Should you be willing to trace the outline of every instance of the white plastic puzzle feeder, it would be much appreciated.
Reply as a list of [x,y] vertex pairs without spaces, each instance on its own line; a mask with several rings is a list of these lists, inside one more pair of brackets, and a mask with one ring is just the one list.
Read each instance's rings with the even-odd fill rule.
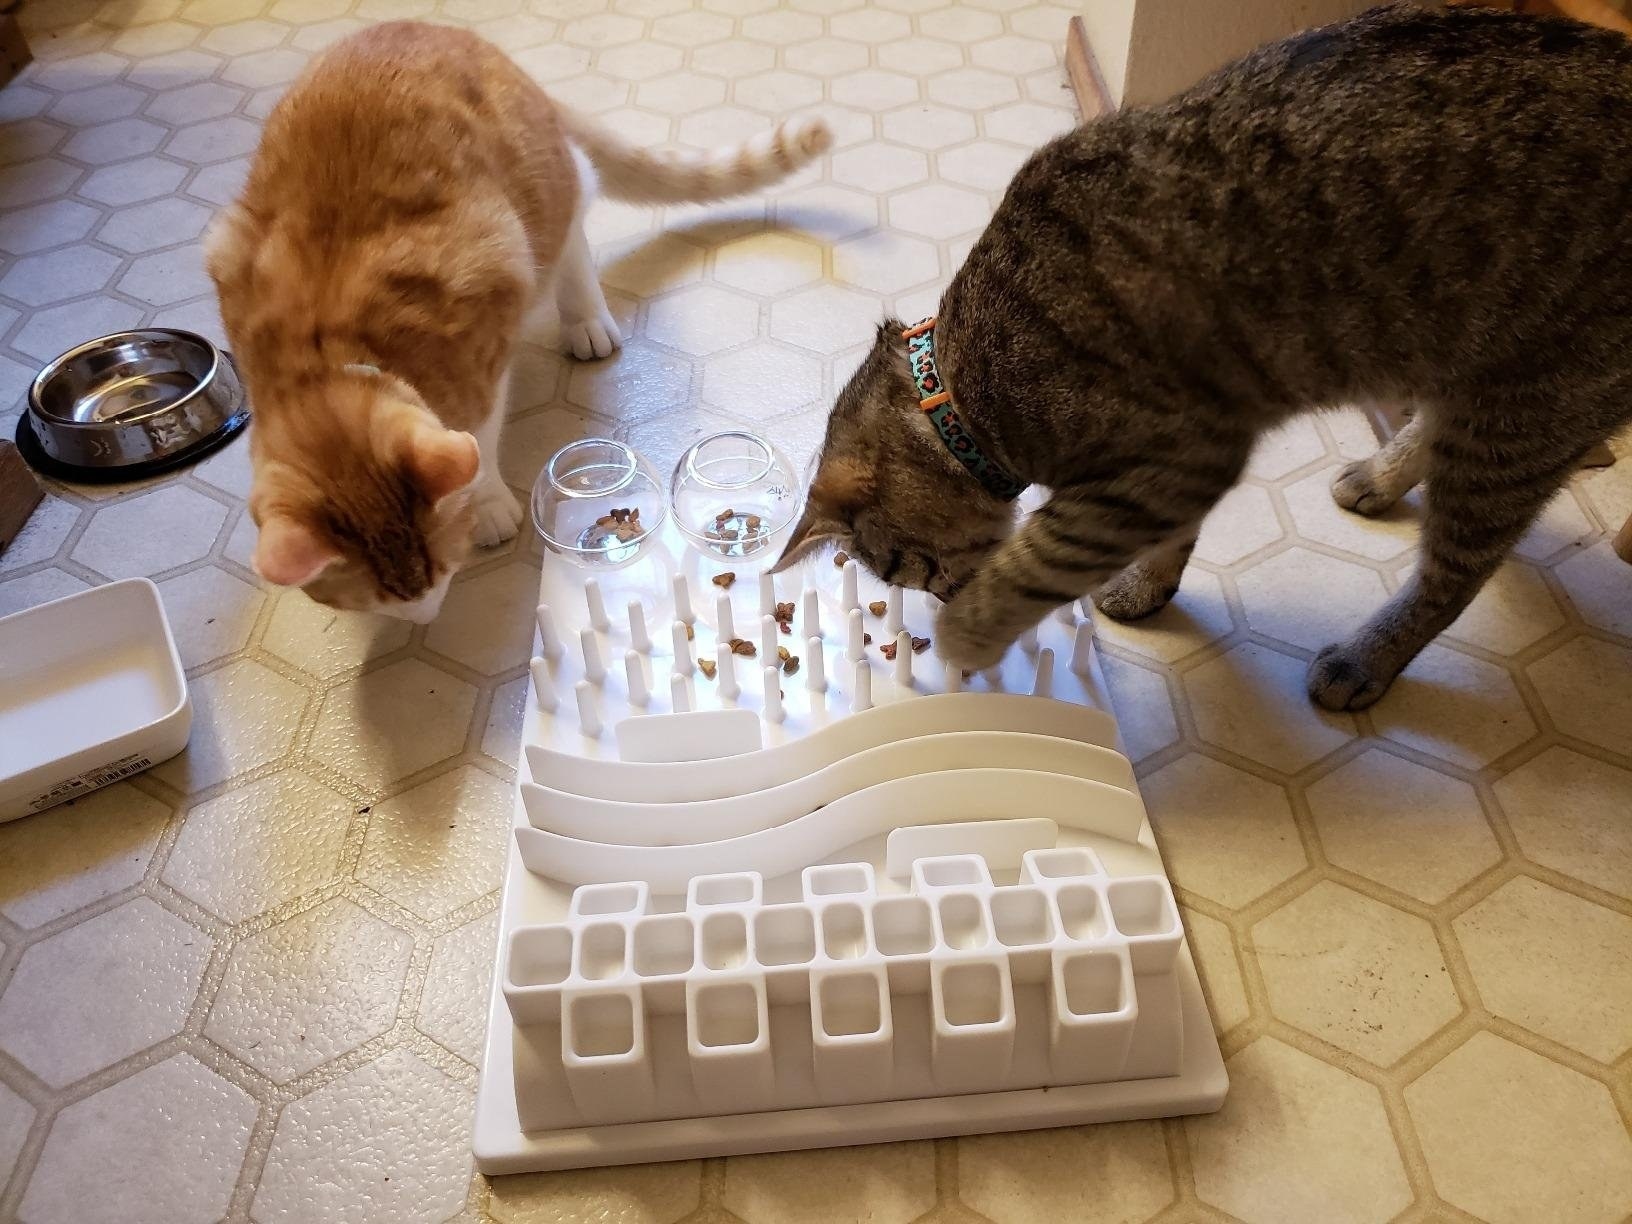
[[[1073,605],[1047,618],[993,669],[966,678],[934,654],[932,601],[820,556],[775,579],[765,573],[798,506],[736,488],[712,490],[687,475],[702,444],[680,464],[666,508],[615,491],[576,527],[629,525],[609,511],[640,505],[640,548],[610,567],[581,548],[557,548],[546,558],[474,1141],[479,1168],[495,1174],[1178,1115],[1216,1110],[1226,1091],[1225,1071],[1178,915],[1103,687],[1087,616]],[[734,434],[725,454],[754,484],[786,461],[751,434]],[[562,453],[638,473],[649,467],[619,443],[617,451]],[[741,555],[724,547],[761,528],[772,542]],[[560,480],[569,464],[552,462],[540,481]]]

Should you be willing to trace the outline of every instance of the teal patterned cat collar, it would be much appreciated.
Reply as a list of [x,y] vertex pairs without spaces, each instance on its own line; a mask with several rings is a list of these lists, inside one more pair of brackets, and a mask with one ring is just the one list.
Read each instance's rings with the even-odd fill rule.
[[907,344],[909,363],[920,399],[920,406],[951,453],[995,496],[1005,501],[1013,501],[1023,492],[1027,485],[1013,476],[983,452],[972,436],[965,431],[955,412],[951,397],[937,369],[934,347],[934,329],[937,319],[933,316],[903,331],[902,335]]

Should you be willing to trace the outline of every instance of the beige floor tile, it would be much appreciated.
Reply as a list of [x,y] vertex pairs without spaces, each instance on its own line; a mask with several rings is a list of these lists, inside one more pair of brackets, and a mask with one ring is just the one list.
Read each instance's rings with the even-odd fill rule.
[[385,1032],[394,1021],[414,939],[341,897],[245,938],[234,947],[205,1024],[204,1035],[276,1083],[285,1083]]
[[1096,616],[1095,631],[1098,638],[1159,662],[1176,662],[1228,635],[1236,628],[1219,577],[1192,565],[1183,574],[1178,592],[1170,603],[1158,612],[1131,622],[1118,622],[1104,615]]
[[0,825],[0,914],[25,929],[39,926],[141,882],[172,810],[124,782],[50,810],[48,814]]
[[1294,548],[1259,563],[1236,580],[1250,628],[1296,647],[1315,652],[1331,642],[1346,640],[1387,597],[1381,578],[1373,570],[1303,548]]
[[1254,643],[1246,643],[1187,672],[1182,681],[1201,738],[1282,773],[1295,774],[1345,745],[1356,736],[1353,716],[1320,710],[1306,696],[1305,679],[1308,667],[1305,662]]
[[184,667],[200,667],[245,648],[266,597],[258,589],[216,567],[202,567],[157,584]]
[[0,1048],[51,1088],[61,1088],[179,1032],[189,1010],[212,948],[210,938],[146,898],[138,898],[29,946],[0,997]]
[[865,1220],[870,1224],[904,1224],[927,1211],[936,1200],[934,1149],[928,1141],[759,1156],[730,1157],[727,1163],[723,1204],[749,1224],[830,1224],[838,1220]]
[[0,617],[87,589],[89,584],[58,569],[49,569],[0,582]]
[[188,793],[195,793],[278,759],[290,748],[308,696],[300,686],[254,660],[240,660],[188,682],[193,704],[193,726],[187,750],[154,771],[162,780]]
[[1585,637],[1577,637],[1526,668],[1550,717],[1561,732],[1614,752],[1632,756],[1632,687],[1621,682],[1632,670],[1632,649]]
[[213,544],[226,515],[225,507],[195,491],[181,486],[170,486],[100,510],[73,549],[74,560],[111,578],[153,575],[203,557]]
[[470,1091],[404,1049],[397,1049],[287,1105],[280,1114],[252,1208],[253,1218],[266,1224],[304,1224],[311,1220],[373,1219],[440,1222],[454,1213],[466,1198],[470,1168],[466,1132],[473,1101]]
[[1229,566],[1283,538],[1284,533],[1268,493],[1257,485],[1241,484],[1227,492],[1208,514],[1196,545],[1195,555],[1205,561],[1222,566]]
[[1510,559],[1486,584],[1468,607],[1446,631],[1450,637],[1504,655],[1516,654],[1564,624],[1563,615],[1536,568]]
[[1221,1036],[1249,1017],[1250,1007],[1232,934],[1224,923],[1187,907],[1180,907],[1189,945],[1201,978],[1215,1029]]
[[325,700],[312,734],[310,752],[364,787],[381,788],[451,756],[463,749],[476,696],[475,688],[417,659],[407,659],[370,673],[331,692]]
[[1376,517],[1359,516],[1338,506],[1332,499],[1331,483],[1339,469],[1335,467],[1313,473],[1287,486],[1282,494],[1301,536],[1372,561],[1388,561],[1404,555],[1416,546],[1421,515],[1422,492],[1414,490],[1388,511]]
[[503,1178],[495,1180],[488,1211],[499,1224],[574,1224],[591,1219],[598,1224],[673,1224],[696,1209],[700,1196],[700,1167],[697,1162],[674,1162],[628,1168],[576,1171]]
[[1438,902],[1501,860],[1501,852],[1471,785],[1374,748],[1370,749],[1310,785],[1305,795],[1327,858],[1335,865],[1427,902]]
[[1269,1037],[1262,1037],[1228,1060],[1232,1091],[1220,1113],[1186,1120],[1198,1197],[1253,1224],[1304,1224],[1311,1220],[1364,1224],[1390,1220],[1413,1198],[1378,1092],[1368,1084]]
[[1632,770],[1598,761],[1562,747],[1553,746],[1494,783],[1494,793],[1524,853],[1535,861],[1632,900]]
[[1028,1224],[1044,1218],[1076,1224],[1116,1224],[1147,1219],[1172,1202],[1174,1191],[1165,1142],[1159,1123],[1136,1122],[1110,1125],[965,1138],[958,1143],[959,1198],[997,1224]]
[[1130,758],[1137,761],[1176,742],[1179,734],[1166,684],[1161,676],[1137,664],[1102,655],[1101,662],[1113,701],[1119,713],[1118,724]]
[[[16,1170],[15,1162],[26,1140],[35,1115],[34,1107],[2,1083],[0,1085],[0,1170]],[[0,1190],[4,1189],[5,1183],[0,1180]]]
[[1615,1061],[1632,1048],[1632,976],[1625,971],[1628,953],[1632,948],[1632,919],[1524,876],[1509,881],[1452,922],[1482,1001],[1490,1011],[1607,1064]]
[[1391,1065],[1460,1013],[1462,1009],[1429,923],[1324,880],[1252,927],[1253,948],[1276,1016],[1332,1044],[1382,1066]]
[[1171,879],[1184,889],[1224,905],[1241,907],[1306,868],[1307,863],[1284,791],[1280,787],[1203,756],[1192,753],[1142,779],[1141,787]]
[[298,590],[280,592],[262,642],[264,648],[291,664],[320,678],[332,677],[406,645],[413,627],[407,622],[381,615],[339,612],[316,603]]
[[188,1055],[178,1054],[66,1108],[53,1124],[20,1211],[27,1224],[208,1224],[226,1213],[258,1110],[253,1098]]
[[1632,637],[1632,599],[1628,593],[1626,564],[1615,554],[1610,541],[1604,541],[1588,549],[1582,550],[1559,564],[1554,571],[1564,586],[1577,613],[1589,624],[1597,628],[1626,637]]
[[162,871],[162,881],[225,922],[242,922],[333,880],[354,803],[295,769],[285,769],[192,808]]
[[1405,1098],[1438,1195],[1490,1224],[1532,1224],[1540,1219],[1565,1224],[1608,1224],[1632,1212],[1632,1144],[1604,1086],[1493,1035],[1480,1032],[1405,1089]]
[[1371,712],[1376,729],[1387,737],[1469,769],[1478,769],[1527,742],[1539,731],[1507,670],[1441,645],[1430,645],[1409,665]]
[[488,993],[491,982],[494,960],[492,953],[498,937],[497,911],[436,938],[422,994],[417,1024],[422,1032],[473,1066],[480,1064],[486,1030]]
[[530,563],[516,563],[456,582],[449,591],[437,620],[426,629],[425,647],[486,675],[498,674],[523,664],[530,658],[539,583],[538,567]]
[[509,839],[512,787],[474,766],[462,766],[373,807],[356,878],[423,919],[434,920],[463,904],[480,898],[497,888]]

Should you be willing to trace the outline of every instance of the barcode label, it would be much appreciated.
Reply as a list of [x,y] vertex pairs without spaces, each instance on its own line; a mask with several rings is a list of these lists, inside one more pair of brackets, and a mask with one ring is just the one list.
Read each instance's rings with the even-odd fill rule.
[[66,780],[30,803],[31,810],[37,811],[91,792],[149,768],[154,762],[144,754],[134,754]]

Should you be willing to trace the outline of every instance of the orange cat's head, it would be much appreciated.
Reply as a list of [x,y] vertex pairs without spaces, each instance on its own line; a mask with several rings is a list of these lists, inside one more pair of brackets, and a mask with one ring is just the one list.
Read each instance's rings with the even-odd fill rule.
[[469,489],[479,470],[479,451],[473,435],[443,428],[409,386],[384,374],[343,371],[273,393],[302,396],[301,412],[260,412],[252,438],[254,477],[248,505],[259,531],[252,565],[262,577],[281,586],[299,586],[316,601],[335,608],[379,612],[424,624],[436,616],[451,579],[470,548],[473,523]]

